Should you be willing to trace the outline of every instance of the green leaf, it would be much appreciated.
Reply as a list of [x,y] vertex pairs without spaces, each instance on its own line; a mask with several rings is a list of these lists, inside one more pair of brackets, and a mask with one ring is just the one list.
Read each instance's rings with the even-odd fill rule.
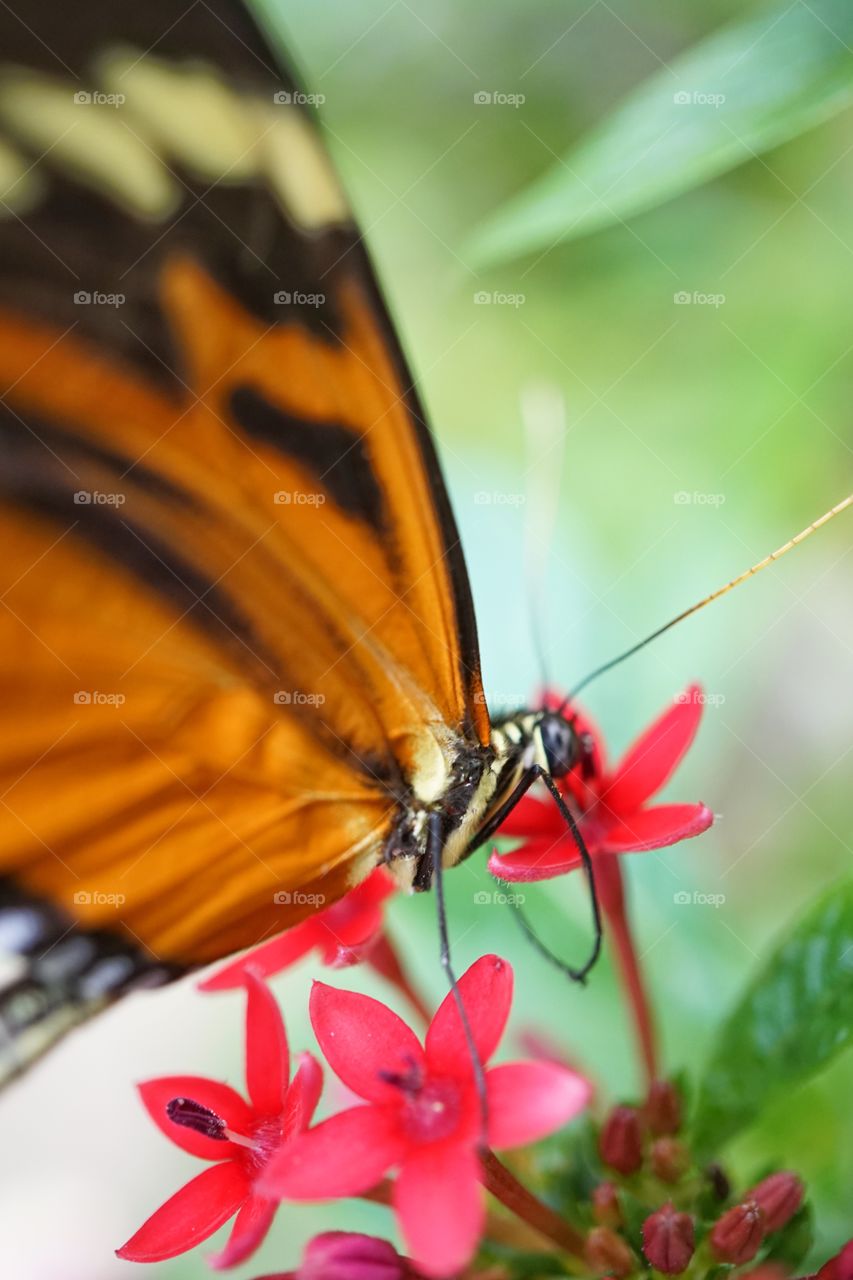
[[847,0],[784,0],[778,5],[715,32],[645,82],[555,166],[490,216],[468,245],[471,258],[480,265],[532,252],[619,222],[714,177],[828,119],[853,101],[853,5]]
[[768,1239],[770,1244],[761,1261],[772,1261],[784,1264],[787,1271],[794,1271],[802,1264],[809,1253],[814,1242],[814,1230],[813,1213],[810,1205],[806,1203],[781,1231],[773,1233]]
[[765,1105],[803,1082],[826,1066],[853,1038],[853,880],[839,883],[810,908],[770,958],[719,1031],[707,1069],[700,1084],[694,1126],[696,1147],[704,1153],[715,1153],[722,1144],[754,1120]]

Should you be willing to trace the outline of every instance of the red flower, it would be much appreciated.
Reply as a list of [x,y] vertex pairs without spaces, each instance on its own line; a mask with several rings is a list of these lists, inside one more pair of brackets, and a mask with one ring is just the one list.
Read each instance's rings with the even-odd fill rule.
[[394,882],[381,866],[343,898],[315,915],[238,958],[202,981],[199,985],[203,991],[224,990],[242,985],[247,966],[262,977],[268,977],[295,963],[315,948],[319,949],[323,962],[332,967],[343,967],[357,962],[366,956],[380,936],[382,927],[382,908],[385,901],[395,890]]
[[235,1265],[250,1257],[266,1235],[278,1204],[258,1190],[258,1184],[272,1156],[286,1153],[288,1145],[311,1121],[322,1085],[322,1070],[312,1055],[305,1053],[291,1083],[289,1073],[289,1053],[284,1024],[271,991],[250,971],[243,976],[247,991],[246,1036],[246,1079],[249,1103],[227,1084],[200,1077],[180,1076],[157,1078],[139,1086],[142,1100],[153,1120],[172,1142],[196,1157],[216,1162],[168,1199],[117,1253],[120,1258],[141,1262],[154,1262],[173,1257],[203,1242],[236,1213],[233,1231],[223,1251],[209,1260],[216,1269]]
[[[649,805],[649,801],[671,777],[692,742],[701,718],[703,699],[700,687],[693,685],[639,737],[612,771],[606,768],[602,743],[588,722],[577,719],[574,726],[593,737],[592,774],[584,780],[574,773],[559,782],[560,789],[575,809],[590,854],[623,854],[667,846],[705,831],[714,820],[711,812],[703,803]],[[525,843],[509,853],[492,855],[488,867],[495,876],[508,881],[531,881],[553,878],[582,865],[577,847],[551,798],[527,794],[501,827],[501,835],[526,837]]]
[[259,1280],[341,1280],[343,1276],[348,1280],[416,1280],[416,1274],[389,1242],[375,1237],[339,1231],[331,1231],[314,1237],[305,1247],[300,1264],[295,1271],[259,1278]]
[[[375,999],[315,983],[311,999],[311,1019],[321,1050],[340,1079],[366,1103],[337,1114],[296,1139],[292,1147],[271,1162],[261,1188],[267,1194],[295,1200],[318,1200],[359,1194],[375,1186],[390,1169],[399,1169],[392,1200],[416,1266],[435,1276],[457,1272],[470,1257],[481,1234],[484,1218],[478,1149],[481,1133],[481,1114],[471,1059],[453,994],[447,995],[427,1030],[424,1046],[398,1016]],[[589,1102],[590,1086],[580,1075],[551,1062],[528,1062],[497,1066],[486,1071],[489,1144],[498,1148],[520,1146],[549,1134],[578,1113]],[[510,964],[493,955],[480,958],[461,978],[459,987],[481,1063],[485,1064],[496,1049],[510,1012],[513,978]]]

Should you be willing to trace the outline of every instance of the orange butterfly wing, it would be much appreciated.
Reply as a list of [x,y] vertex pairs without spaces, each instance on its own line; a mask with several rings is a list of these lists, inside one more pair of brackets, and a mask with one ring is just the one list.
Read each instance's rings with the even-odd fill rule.
[[[14,77],[0,88],[0,125],[14,157],[41,146],[36,197],[0,229],[9,266],[0,277],[0,385],[3,393],[0,600],[0,868],[19,888],[49,898],[84,925],[123,931],[155,956],[182,963],[205,961],[254,943],[338,896],[375,864],[407,787],[436,788],[459,744],[489,742],[467,578],[431,443],[354,230],[342,210],[308,118],[296,104],[273,102],[283,83],[246,16],[229,4],[196,7],[177,21],[169,5],[120,14],[91,0],[78,13],[68,64],[90,83],[112,84],[123,67],[131,108],[98,121],[103,153],[136,158],[138,168],[98,167],[90,150],[72,148],[62,133],[74,83],[45,75],[39,46],[62,17],[46,4],[33,23],[40,40],[9,30]],[[221,115],[249,145],[245,164],[210,154],[210,115],[186,112],[179,127],[144,97],[152,84]],[[178,202],[160,201],[158,177]]]

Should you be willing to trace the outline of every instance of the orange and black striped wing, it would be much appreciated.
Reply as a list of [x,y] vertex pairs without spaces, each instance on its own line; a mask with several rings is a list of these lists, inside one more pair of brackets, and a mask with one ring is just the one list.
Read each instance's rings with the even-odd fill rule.
[[310,115],[244,9],[223,0],[194,5],[86,0],[71,9],[37,0],[22,21],[3,9],[0,78],[0,547],[0,868],[15,903],[21,892],[49,900],[86,927],[118,932],[165,962],[200,963],[253,943],[300,918],[320,893],[329,902],[373,866],[411,780],[439,780],[458,745],[488,742],[472,608],[462,555],[428,432],[354,227]]

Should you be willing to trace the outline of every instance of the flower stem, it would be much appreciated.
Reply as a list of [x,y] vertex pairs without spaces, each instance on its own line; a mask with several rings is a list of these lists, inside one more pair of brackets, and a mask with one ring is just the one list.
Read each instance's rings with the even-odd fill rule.
[[539,1199],[518,1181],[517,1177],[491,1152],[481,1153],[482,1180],[487,1190],[502,1204],[536,1232],[561,1250],[580,1258],[584,1257],[584,1239],[581,1234],[549,1206]]
[[384,931],[372,946],[366,957],[368,963],[384,978],[399,990],[426,1024],[430,1023],[432,1015],[420,994],[413,985],[403,966],[396,949]]
[[609,854],[598,857],[596,867],[600,898],[609,928],[609,936],[614,946],[621,980],[634,1025],[638,1048],[647,1084],[658,1078],[658,1055],[656,1029],[634,941],[625,894],[625,888],[618,856]]

